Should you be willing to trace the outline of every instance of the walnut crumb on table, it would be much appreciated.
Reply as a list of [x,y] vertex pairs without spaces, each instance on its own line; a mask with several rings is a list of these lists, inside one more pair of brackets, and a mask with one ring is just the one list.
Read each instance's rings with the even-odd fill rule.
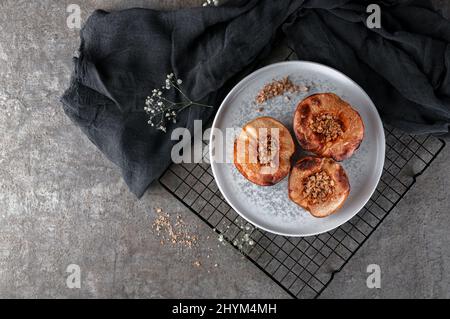
[[177,245],[188,248],[191,248],[197,244],[198,240],[198,236],[189,233],[187,226],[179,215],[175,216],[175,221],[172,220],[171,216],[160,208],[156,208],[155,211],[157,215],[153,223],[152,228],[156,231],[157,235],[160,239],[161,246],[167,243],[174,245]]

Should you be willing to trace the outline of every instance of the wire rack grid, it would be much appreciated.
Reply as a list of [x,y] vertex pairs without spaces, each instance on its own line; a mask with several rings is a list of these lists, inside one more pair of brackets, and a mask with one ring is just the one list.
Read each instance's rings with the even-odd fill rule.
[[[205,141],[204,163],[195,164],[173,164],[160,179],[161,185],[200,218],[218,233],[219,239],[231,244],[243,254],[269,277],[277,283],[292,297],[304,299],[317,298],[333,279],[335,274],[341,270],[415,183],[417,177],[425,171],[446,144],[443,140],[430,136],[412,136],[385,125],[386,147],[385,164],[380,182],[375,192],[365,207],[351,220],[335,230],[314,237],[297,238],[278,236],[258,229],[241,218],[228,204],[220,192],[215,182],[209,162],[208,147]],[[259,66],[279,61],[296,59],[294,51],[287,46],[287,50],[261,62]]]
[[[331,281],[336,273],[339,272],[376,229],[407,192],[440,152],[445,145],[445,141],[429,136],[412,136],[386,126],[385,131],[387,144],[385,165],[380,182],[374,194],[365,207],[351,220],[335,230],[314,237],[298,238],[278,236],[255,228],[242,219],[228,204],[221,194],[214,180],[210,165],[206,163],[172,165],[160,179],[160,183],[181,202],[217,232],[219,236],[239,250],[253,263],[277,283],[294,298],[317,298]],[[209,157],[205,151],[204,157]]]

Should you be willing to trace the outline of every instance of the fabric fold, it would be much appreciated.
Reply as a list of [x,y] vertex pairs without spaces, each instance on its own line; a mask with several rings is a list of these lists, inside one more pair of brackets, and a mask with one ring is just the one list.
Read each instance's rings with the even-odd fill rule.
[[[183,82],[183,89],[193,101],[217,107],[224,96],[240,77],[248,73],[274,43],[276,35],[283,32],[300,60],[307,60],[322,63],[338,69],[356,81],[369,95],[377,106],[384,121],[410,133],[448,133],[450,120],[450,23],[432,8],[429,0],[393,0],[389,1],[347,0],[279,0],[275,1],[233,0],[220,7],[193,8],[174,11],[158,11],[138,8],[115,12],[97,11],[92,14],[81,31],[80,57],[74,60],[74,71],[71,84],[62,97],[63,107],[66,113],[104,154],[119,167],[128,186],[136,196],[141,197],[152,182],[159,177],[171,163],[171,149],[176,141],[172,141],[170,132],[177,127],[187,127],[192,133],[194,120],[201,120],[205,123],[214,116],[215,108],[191,107],[178,116],[178,122],[169,126],[166,134],[147,125],[148,117],[144,110],[145,100],[152,90],[163,85],[167,74],[174,72]],[[368,16],[366,9],[372,2],[381,5],[381,29],[370,29],[364,24]],[[168,97],[173,100],[180,100],[180,95],[172,92]]]

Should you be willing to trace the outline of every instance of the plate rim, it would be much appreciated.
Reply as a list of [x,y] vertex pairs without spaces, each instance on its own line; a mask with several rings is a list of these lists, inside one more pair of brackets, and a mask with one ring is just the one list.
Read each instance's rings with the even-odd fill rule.
[[[293,61],[286,61],[270,64],[254,71],[242,79],[236,84],[233,87],[223,100],[215,115],[211,128],[211,132],[209,140],[209,158],[213,175],[214,178],[219,190],[226,201],[240,217],[260,229],[273,234],[288,237],[309,237],[327,233],[345,224],[359,214],[373,196],[379,184],[384,169],[386,153],[386,142],[384,128],[382,121],[377,108],[368,94],[361,86],[348,76],[342,72],[332,67],[316,62],[304,60],[297,60]],[[357,210],[335,226],[327,228],[326,230],[301,234],[284,233],[266,228],[251,220],[236,208],[223,190],[221,182],[217,177],[216,164],[212,155],[213,142],[212,141],[215,129],[216,129],[219,116],[223,111],[225,107],[225,103],[238,91],[240,85],[246,82],[252,77],[267,70],[267,69],[292,64],[306,64],[318,66],[333,71],[347,79],[361,91],[370,103],[370,105],[373,109],[377,119],[376,124],[382,133],[380,137],[381,147],[380,153],[382,153],[381,162],[380,164],[381,168],[376,177],[376,182],[370,192],[370,195]]]

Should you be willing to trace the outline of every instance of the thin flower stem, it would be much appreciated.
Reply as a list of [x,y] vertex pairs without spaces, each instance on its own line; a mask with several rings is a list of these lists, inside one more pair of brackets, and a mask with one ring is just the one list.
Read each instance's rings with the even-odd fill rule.
[[181,89],[178,85],[177,83],[172,80],[170,80],[170,82],[174,88],[180,92],[191,105],[196,105],[205,107],[212,108],[212,106],[199,103],[195,102],[192,102]]
[[171,80],[169,81],[171,82],[173,87],[181,93],[185,98],[187,100],[190,102],[192,102],[183,91],[179,88],[177,83],[176,83]]
[[213,106],[209,105],[207,105],[195,102],[192,102],[193,106],[194,105],[200,106],[208,108],[213,108]]
[[186,102],[179,102],[177,103],[169,100],[161,96],[159,98],[162,100],[166,101],[167,103],[176,105],[177,104],[182,104]]

